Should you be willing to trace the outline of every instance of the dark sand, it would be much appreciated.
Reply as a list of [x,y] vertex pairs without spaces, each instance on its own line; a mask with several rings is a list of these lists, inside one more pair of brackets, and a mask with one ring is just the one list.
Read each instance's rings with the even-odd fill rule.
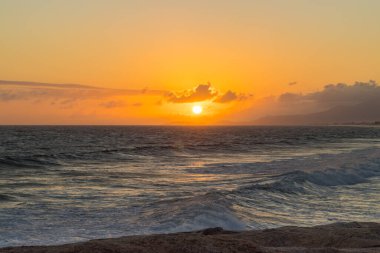
[[290,252],[299,253],[303,252],[312,253],[333,253],[348,252],[363,253],[367,252],[374,253],[380,253],[380,223],[364,223],[355,222],[351,223],[337,223],[328,225],[311,227],[284,227],[266,230],[238,232],[226,231],[220,228],[212,228],[195,232],[139,236],[131,236],[112,239],[93,240],[86,242],[56,246],[21,247],[7,248],[0,249],[0,252],[15,253],[27,252],[38,253],[72,253],[76,252],[87,253],[122,253],[169,252],[188,253],[235,252],[268,253]]

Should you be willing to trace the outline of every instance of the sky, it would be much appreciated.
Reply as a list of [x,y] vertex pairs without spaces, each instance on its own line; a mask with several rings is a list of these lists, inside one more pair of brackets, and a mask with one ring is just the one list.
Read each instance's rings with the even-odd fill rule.
[[[364,90],[377,89],[376,81],[380,79],[380,14],[380,0],[194,0],[190,1],[170,0],[43,0],[0,0],[0,124],[161,124],[165,125],[254,124],[256,119],[270,115],[311,113],[326,110],[332,107],[363,102]],[[331,92],[333,86],[338,98],[347,94],[346,90],[359,92],[344,99],[325,104],[312,94]],[[293,103],[284,103],[284,97],[298,97],[306,98]],[[196,116],[191,109],[195,104],[203,107],[202,113]]]

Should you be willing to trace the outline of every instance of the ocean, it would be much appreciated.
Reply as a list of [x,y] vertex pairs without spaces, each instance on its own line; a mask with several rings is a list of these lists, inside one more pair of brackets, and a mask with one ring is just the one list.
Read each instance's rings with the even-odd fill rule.
[[140,234],[165,233],[194,230],[212,227],[221,227],[231,230],[242,230],[272,228],[286,225],[307,226],[343,221],[380,221],[380,127],[328,126],[322,127],[200,127],[130,126],[1,126],[0,131],[0,247],[24,245],[48,245],[82,241],[97,238],[106,238]]

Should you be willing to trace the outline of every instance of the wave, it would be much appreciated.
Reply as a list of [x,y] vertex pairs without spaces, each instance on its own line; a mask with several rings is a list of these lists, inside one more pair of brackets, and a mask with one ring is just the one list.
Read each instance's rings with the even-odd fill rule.
[[70,164],[87,163],[100,163],[109,162],[114,163],[138,159],[144,156],[152,156],[161,155],[166,152],[170,152],[170,155],[180,155],[181,147],[169,145],[141,145],[139,146],[132,146],[116,148],[98,147],[95,150],[90,147],[76,147],[71,150],[56,150],[52,149],[47,151],[44,151],[39,154],[29,154],[29,152],[22,152],[20,149],[20,153],[13,152],[6,155],[0,156],[0,168],[6,168],[10,167],[15,168],[42,168],[52,166],[57,166]]
[[380,163],[368,163],[358,165],[352,168],[330,169],[309,172],[297,170],[292,172],[286,173],[276,176],[271,177],[267,179],[249,186],[239,188],[242,190],[262,190],[286,193],[305,193],[311,190],[319,189],[322,187],[331,187],[353,185],[367,182],[372,177],[380,176]]
[[15,201],[16,199],[15,197],[5,194],[0,194],[0,202],[4,202]]
[[156,211],[150,215],[144,217],[151,221],[155,221],[158,223],[151,226],[153,233],[160,232],[178,232],[195,230],[199,230],[211,227],[222,227],[231,230],[241,230],[246,228],[246,224],[239,219],[231,208],[232,202],[226,198],[225,194],[220,192],[211,192],[203,195],[199,195],[187,198],[172,200],[161,201],[154,204]]
[[61,163],[57,158],[56,160],[53,156],[41,155],[33,155],[31,156],[22,156],[16,157],[6,156],[2,158],[0,158],[0,168],[3,167],[18,167],[37,168],[42,168],[48,166],[57,166],[61,165]]

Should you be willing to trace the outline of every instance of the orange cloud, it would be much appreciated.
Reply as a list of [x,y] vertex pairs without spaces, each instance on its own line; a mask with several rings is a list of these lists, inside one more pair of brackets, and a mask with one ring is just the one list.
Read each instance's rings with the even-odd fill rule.
[[[30,124],[38,123],[49,124],[90,124],[94,123],[109,124],[124,124],[129,123],[140,124],[174,124],[172,120],[182,118],[181,122],[185,124],[214,124],[226,114],[242,109],[241,105],[235,106],[233,102],[238,102],[244,100],[249,96],[229,90],[224,93],[219,91],[209,84],[200,84],[191,89],[178,92],[171,92],[163,90],[135,89],[113,89],[77,84],[63,84],[32,82],[5,81],[0,81],[0,121],[9,124],[16,124],[23,122]],[[204,113],[199,117],[193,117],[190,102],[204,102]],[[39,115],[39,118],[28,118],[27,115]],[[11,113],[3,108],[14,107]],[[78,116],[71,119],[71,115]],[[78,115],[87,115],[82,118]],[[222,105],[232,103],[227,106]]]
[[238,101],[245,100],[252,95],[238,94],[233,91],[229,90],[225,93],[218,96],[220,94],[209,84],[201,84],[193,89],[183,91],[178,93],[172,92],[166,95],[168,101],[174,103],[186,103],[199,102],[211,100],[216,103],[228,103],[234,101]]
[[214,100],[213,102],[220,103],[227,103],[235,101],[241,101],[246,99],[252,96],[253,95],[237,94],[237,93],[230,90],[227,91],[227,92]]
[[213,90],[210,84],[199,84],[195,89],[183,91],[178,94],[172,92],[167,95],[168,97],[168,101],[174,103],[185,103],[198,102],[212,99],[213,98],[217,95],[217,92]]

